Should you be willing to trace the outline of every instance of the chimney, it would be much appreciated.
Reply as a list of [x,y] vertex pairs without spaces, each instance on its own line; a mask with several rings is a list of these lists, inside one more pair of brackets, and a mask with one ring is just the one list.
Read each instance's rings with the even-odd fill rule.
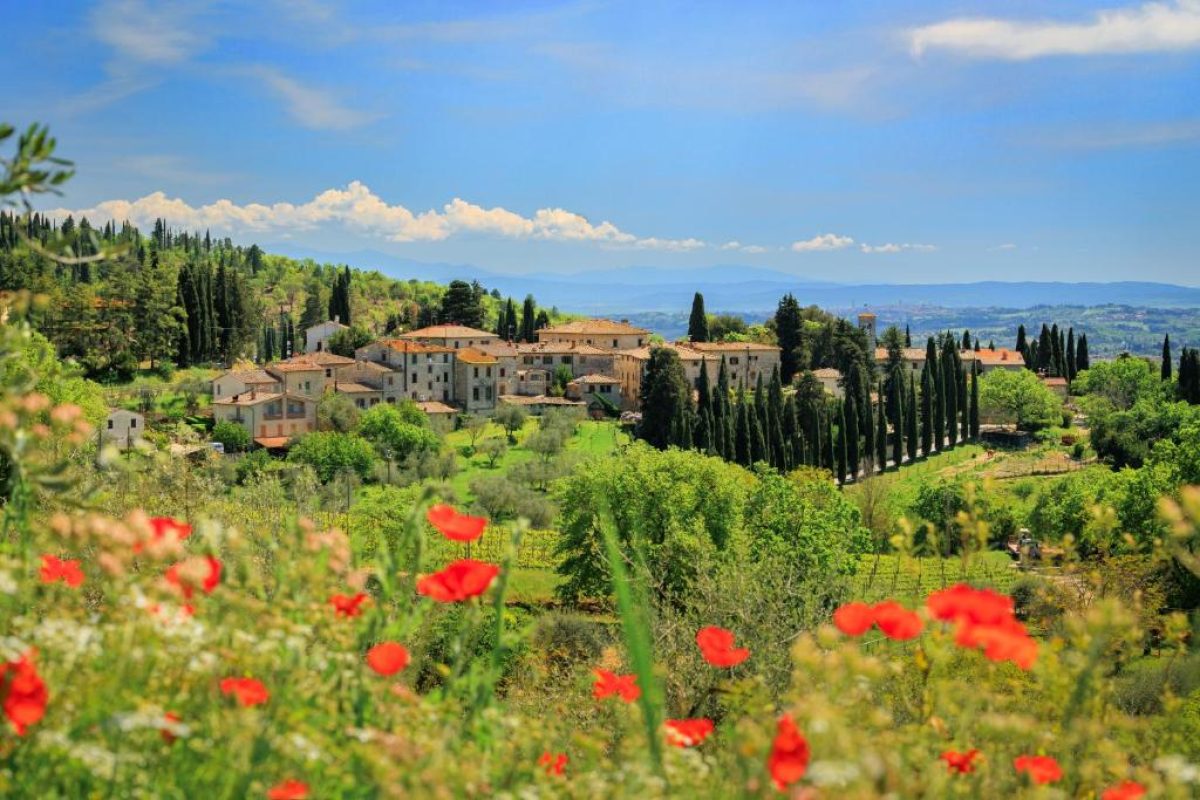
[[1004,350],[1001,354],[1001,358],[1002,362],[1007,360],[1008,352]]

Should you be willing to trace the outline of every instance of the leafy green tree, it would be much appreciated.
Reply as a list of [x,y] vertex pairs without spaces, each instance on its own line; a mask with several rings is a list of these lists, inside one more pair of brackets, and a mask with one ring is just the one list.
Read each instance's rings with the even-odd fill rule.
[[479,329],[484,326],[485,312],[482,302],[482,292],[476,290],[476,286],[461,280],[452,280],[443,296],[440,315],[440,319],[443,324],[456,324]]
[[1148,398],[1157,400],[1166,397],[1170,390],[1165,388],[1149,361],[1140,358],[1122,357],[1111,361],[1101,362],[1079,374],[1073,386],[1075,393],[1094,398],[1101,398],[1118,410],[1127,410],[1140,400]]
[[221,443],[227,453],[243,452],[249,449],[251,442],[250,434],[242,425],[226,420],[220,420],[214,427],[211,434],[212,441]]
[[318,400],[316,419],[318,430],[333,431],[344,433],[352,432],[357,426],[359,422],[359,411],[351,398],[344,394],[333,392],[327,392]]
[[990,418],[1015,424],[1019,430],[1035,431],[1055,424],[1061,419],[1061,401],[1034,373],[1026,371],[993,370],[980,378],[979,394],[981,411]]
[[515,433],[523,428],[528,417],[527,413],[522,407],[507,403],[500,403],[493,416],[493,420],[505,430],[509,443],[516,443]]
[[403,461],[413,455],[429,451],[436,451],[440,445],[440,441],[436,433],[428,428],[405,420],[404,414],[393,405],[381,403],[369,409],[360,416],[357,433],[376,447],[387,461]]
[[327,341],[327,348],[330,353],[349,358],[355,357],[355,352],[358,348],[363,347],[370,343],[374,338],[368,330],[356,324],[336,331],[330,335]]
[[692,342],[709,342],[709,332],[708,319],[705,312],[703,295],[697,291],[694,296],[688,327],[688,339]]
[[710,340],[715,342],[740,340],[747,333],[747,326],[744,319],[740,316],[728,314],[709,315],[708,321]]
[[637,564],[636,580],[644,581],[651,597],[664,601],[684,601],[702,569],[737,552],[743,539],[747,475],[740,468],[690,451],[674,450],[660,451],[638,442],[611,459],[585,461],[558,483],[553,497],[560,510],[559,573],[564,578],[557,592],[571,602],[583,597],[606,597],[610,592],[611,578],[600,529],[604,519],[610,519],[629,564]]
[[341,472],[349,471],[364,479],[370,476],[375,460],[375,454],[369,442],[355,435],[329,431],[308,433],[297,439],[292,445],[288,454],[288,461],[309,465],[322,483],[328,483]]

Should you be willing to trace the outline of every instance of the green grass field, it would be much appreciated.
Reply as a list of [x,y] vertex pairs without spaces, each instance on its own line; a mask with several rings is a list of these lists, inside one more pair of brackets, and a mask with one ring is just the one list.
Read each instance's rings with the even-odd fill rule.
[[960,582],[1005,591],[1020,575],[1006,554],[997,551],[974,555],[966,565],[961,558],[915,557],[891,554],[862,556],[853,582],[858,598],[869,601],[892,598],[911,604],[919,603],[931,592]]

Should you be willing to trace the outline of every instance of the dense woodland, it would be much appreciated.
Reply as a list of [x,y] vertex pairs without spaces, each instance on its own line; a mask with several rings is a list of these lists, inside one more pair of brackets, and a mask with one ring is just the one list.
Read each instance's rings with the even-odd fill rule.
[[[298,351],[298,339],[307,327],[334,317],[354,329],[343,339],[349,348],[377,335],[448,322],[496,330],[511,340],[534,341],[534,331],[560,316],[556,309],[539,308],[532,296],[526,297],[519,312],[513,300],[488,292],[477,282],[454,281],[447,287],[425,281],[393,279],[382,274],[268,254],[256,245],[236,246],[230,239],[174,230],[161,219],[147,236],[128,223],[93,226],[85,219],[56,221],[38,214],[21,216],[0,210],[0,291],[28,290],[48,300],[31,314],[30,322],[53,342],[62,356],[80,364],[88,376],[108,382],[126,380],[138,370],[203,365],[226,366],[241,358],[282,359]],[[69,260],[46,258],[47,251],[72,254]]]

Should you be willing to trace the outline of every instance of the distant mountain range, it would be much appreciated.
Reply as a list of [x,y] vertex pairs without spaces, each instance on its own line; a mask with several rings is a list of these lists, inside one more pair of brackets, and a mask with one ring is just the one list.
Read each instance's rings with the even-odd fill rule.
[[1004,308],[1017,309],[1043,305],[1122,305],[1157,308],[1200,307],[1200,288],[1148,282],[986,282],[933,284],[846,284],[813,280],[769,269],[732,264],[693,269],[674,269],[640,266],[562,274],[506,275],[470,265],[419,262],[375,251],[331,253],[299,248],[291,244],[262,245],[269,252],[378,270],[393,277],[447,282],[453,279],[477,280],[487,288],[518,299],[531,292],[542,305],[552,305],[571,312],[595,315],[626,316],[642,313],[687,311],[695,291],[702,292],[709,312],[736,312],[756,316],[773,310],[781,295],[791,291],[803,305],[813,304],[832,309],[871,307]]

